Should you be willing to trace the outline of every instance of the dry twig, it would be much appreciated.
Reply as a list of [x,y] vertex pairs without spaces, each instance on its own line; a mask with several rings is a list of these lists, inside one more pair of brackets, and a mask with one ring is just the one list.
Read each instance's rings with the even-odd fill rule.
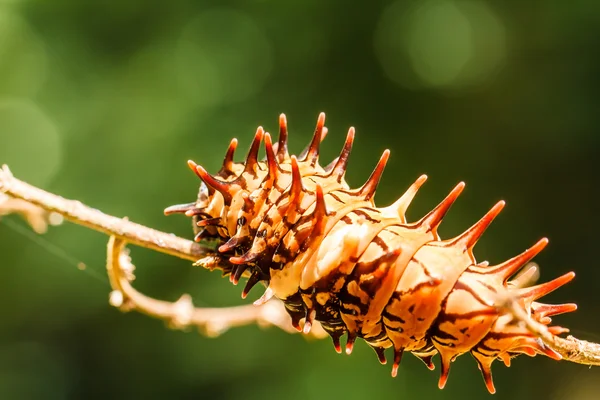
[[47,192],[15,178],[5,164],[0,171],[0,191],[11,198],[23,200],[44,210],[62,215],[67,220],[110,235],[114,235],[125,239],[133,244],[181,258],[195,261],[207,254],[207,249],[200,245],[191,241],[180,238],[172,234],[162,232],[131,222],[126,219],[119,218],[105,214],[89,207],[76,200],[69,200]]
[[[107,271],[113,291],[110,296],[110,304],[124,311],[134,310],[159,319],[166,321],[171,328],[178,329],[183,329],[193,326],[198,328],[204,335],[214,337],[233,327],[255,324],[262,326],[274,325],[290,333],[296,332],[291,323],[291,319],[285,310],[281,301],[273,300],[261,305],[244,305],[236,307],[218,308],[195,308],[189,295],[185,294],[175,303],[157,300],[146,296],[135,290],[130,283],[134,278],[133,272],[134,268],[125,246],[126,242],[122,239],[112,235],[109,240],[107,252]],[[322,330],[315,330],[313,335],[317,337],[323,337],[327,334]]]
[[[261,306],[243,306],[227,308],[194,308],[189,295],[183,295],[175,304],[149,298],[136,291],[129,283],[133,278],[133,267],[127,254],[123,252],[125,243],[128,242],[181,258],[195,261],[203,257],[211,260],[209,264],[213,266],[219,263],[219,255],[196,243],[94,210],[77,201],[65,199],[28,184],[13,177],[6,165],[0,171],[0,192],[13,199],[24,201],[17,211],[24,212],[26,217],[38,213],[39,209],[56,213],[73,222],[110,235],[107,267],[111,284],[114,290],[111,295],[111,304],[125,310],[132,309],[169,322],[172,327],[181,328],[189,326],[198,326],[206,335],[216,335],[231,327],[256,323],[260,325],[275,325],[288,332],[295,332],[280,301],[271,301]],[[600,344],[592,343],[570,336],[563,338],[551,334],[546,326],[531,319],[514,298],[498,299],[498,307],[508,311],[521,323],[548,346],[560,354],[564,360],[587,365],[600,365]],[[325,334],[322,330],[314,329],[310,333],[322,338]],[[26,204],[30,204],[38,208],[30,208]]]

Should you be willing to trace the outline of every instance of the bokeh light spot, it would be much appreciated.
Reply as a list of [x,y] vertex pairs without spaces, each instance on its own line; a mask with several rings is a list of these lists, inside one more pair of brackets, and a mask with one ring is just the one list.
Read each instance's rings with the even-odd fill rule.
[[8,99],[0,100],[0,164],[8,164],[13,172],[21,178],[31,183],[42,186],[48,183],[59,170],[62,157],[61,138],[54,122],[33,102],[26,100]]
[[446,1],[433,1],[416,11],[409,23],[409,30],[407,40],[407,49],[415,71],[423,81],[433,86],[438,86],[450,84],[455,80],[471,57],[471,33],[468,21],[454,3]]
[[506,56],[505,33],[503,25],[495,14],[484,2],[473,1],[430,0],[411,7],[404,2],[398,1],[383,12],[375,34],[375,50],[383,69],[389,78],[402,86],[413,89],[422,88],[460,89],[478,86],[488,81],[501,66]]
[[30,97],[37,93],[44,81],[46,76],[47,56],[44,43],[39,37],[21,17],[7,6],[0,9],[0,96]]
[[255,21],[249,16],[239,11],[231,9],[213,9],[202,13],[192,19],[182,30],[175,56],[181,86],[190,96],[202,105],[210,105],[227,104],[248,99],[259,91],[266,81],[272,69],[272,47],[266,36]]

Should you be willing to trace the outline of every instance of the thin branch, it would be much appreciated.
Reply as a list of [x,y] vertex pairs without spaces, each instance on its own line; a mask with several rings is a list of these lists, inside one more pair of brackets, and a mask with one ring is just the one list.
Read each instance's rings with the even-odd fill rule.
[[24,200],[49,212],[53,212],[61,215],[66,219],[70,221],[104,233],[108,235],[113,235],[123,238],[136,245],[171,255],[176,257],[195,261],[202,257],[207,256],[209,252],[206,248],[194,242],[176,236],[172,234],[161,232],[127,220],[108,215],[87,206],[78,201],[65,199],[28,184],[14,177],[5,164],[0,170],[0,191],[12,198]]
[[[126,241],[111,235],[107,250],[107,271],[113,291],[110,296],[110,303],[123,311],[129,311],[133,310],[164,321],[173,329],[183,329],[193,326],[198,328],[204,335],[213,337],[217,336],[231,328],[253,324],[261,326],[275,326],[289,333],[297,332],[293,327],[290,318],[281,301],[275,299],[261,305],[256,306],[251,304],[234,307],[218,308],[195,308],[190,295],[184,294],[175,302],[162,301],[148,297],[135,290],[130,283],[134,278],[133,272],[135,268],[125,248]],[[326,332],[321,328],[316,326],[311,332],[313,337],[320,338],[327,336]]]
[[[176,303],[169,303],[149,298],[136,291],[129,283],[133,276],[133,267],[127,258],[123,259],[123,246],[127,242],[185,259],[192,260],[209,269],[219,267],[220,257],[206,248],[191,241],[118,218],[87,207],[78,201],[68,200],[35,187],[13,177],[6,165],[0,169],[0,192],[12,198],[23,200],[49,212],[54,212],[73,222],[104,233],[110,236],[107,270],[114,290],[111,296],[111,304],[126,310],[128,307],[158,318],[168,321],[175,327],[195,325],[199,327],[207,334],[217,334],[230,327],[254,323],[278,326],[287,331],[296,332],[281,319],[284,315],[281,301],[269,302],[261,306],[243,306],[228,308],[194,308],[189,297],[185,295]],[[498,299],[498,309],[504,309],[547,345],[561,355],[565,360],[586,365],[600,365],[600,344],[580,340],[571,336],[563,338],[551,334],[546,326],[531,319],[514,298]],[[19,206],[22,211],[30,208]],[[315,329],[318,338],[321,334]]]

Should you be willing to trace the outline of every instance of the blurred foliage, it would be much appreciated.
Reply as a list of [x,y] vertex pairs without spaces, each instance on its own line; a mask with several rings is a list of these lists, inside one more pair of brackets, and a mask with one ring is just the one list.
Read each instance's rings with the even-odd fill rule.
[[[357,127],[357,145],[351,157],[348,179],[355,186],[367,177],[384,147],[393,152],[377,196],[378,205],[389,204],[422,172],[431,177],[408,214],[414,220],[436,204],[457,181],[465,180],[469,186],[440,229],[443,236],[455,235],[478,219],[500,197],[509,205],[476,248],[478,258],[498,262],[519,252],[546,235],[552,243],[537,259],[546,280],[572,269],[579,275],[572,284],[549,297],[556,301],[577,301],[581,310],[557,319],[582,338],[600,341],[600,308],[595,229],[599,222],[600,96],[600,2],[447,0],[356,2],[341,1],[142,1],[4,0],[0,2],[0,163],[8,162],[16,176],[63,195],[156,228],[191,238],[189,220],[161,215],[166,205],[193,200],[199,180],[186,168],[186,159],[193,159],[215,172],[231,137],[238,137],[244,150],[259,123],[274,133],[279,112],[288,113],[292,150],[299,151],[310,138],[319,110],[327,112],[330,134],[324,145],[323,160],[335,157],[350,125]],[[412,357],[406,356],[397,379],[389,378],[389,366],[382,367],[362,342],[351,357],[336,355],[328,341],[308,342],[298,335],[250,327],[234,330],[215,340],[168,330],[160,323],[139,315],[122,315],[107,305],[108,285],[103,275],[105,237],[70,224],[53,229],[40,240],[0,224],[0,399],[168,398],[375,398],[431,399],[488,398],[477,367],[467,354],[454,364],[446,390],[437,390],[437,377]],[[600,376],[597,369],[522,356],[508,369],[499,364],[493,368],[499,399],[598,399]],[[200,305],[237,305],[240,290],[214,274],[192,268],[189,263],[134,248],[138,289],[172,301],[189,291]],[[87,263],[87,273],[77,270],[75,260]]]

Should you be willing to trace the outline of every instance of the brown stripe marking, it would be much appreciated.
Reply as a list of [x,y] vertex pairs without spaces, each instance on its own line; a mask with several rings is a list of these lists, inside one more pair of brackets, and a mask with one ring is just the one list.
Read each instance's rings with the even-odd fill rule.
[[455,290],[462,290],[466,291],[482,305],[486,307],[490,307],[488,303],[483,300],[476,292],[473,288],[465,284],[463,284],[460,280],[455,283],[454,289],[451,292]]
[[330,193],[326,193],[330,196],[335,200],[340,203],[345,204],[347,203],[334,193],[332,192],[328,192]]
[[384,252],[387,252],[389,248],[388,246],[382,238],[378,235],[372,240],[372,243],[374,243],[380,247]]
[[372,218],[369,214],[361,209],[357,209],[352,211],[352,213],[353,213],[360,216],[365,218],[369,222],[377,224],[381,222],[380,220]]

